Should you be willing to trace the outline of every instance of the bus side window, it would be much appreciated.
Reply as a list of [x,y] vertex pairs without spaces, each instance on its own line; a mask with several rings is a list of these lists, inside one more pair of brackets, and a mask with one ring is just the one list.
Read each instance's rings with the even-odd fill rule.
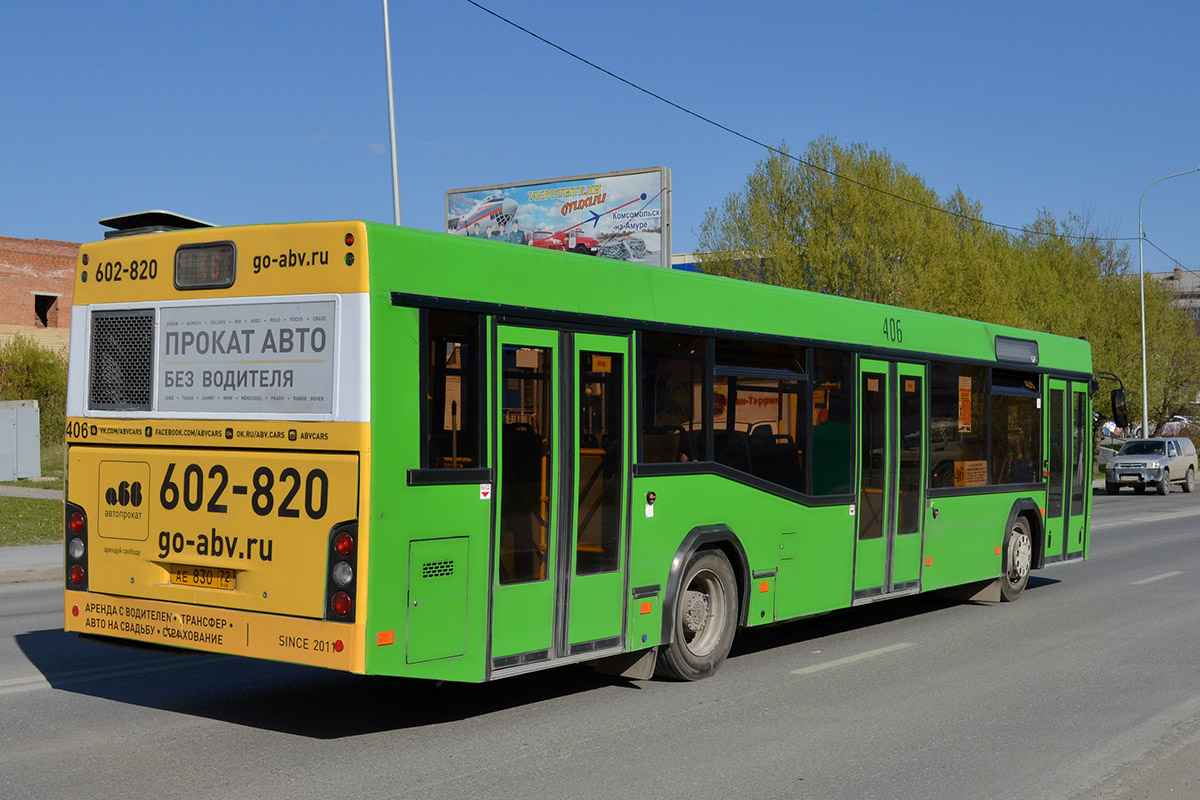
[[851,392],[853,368],[852,359],[847,352],[813,347],[811,356],[812,422],[810,431],[811,491],[812,495],[830,495],[852,492],[853,405]]
[[424,353],[422,364],[421,386],[424,393],[421,424],[421,467],[439,469],[474,468],[481,466],[480,446],[482,442],[481,385],[482,328],[480,315],[429,308],[421,313],[421,341]]
[[641,334],[642,382],[641,460],[648,463],[703,461],[708,460],[703,404],[705,360],[705,339],[668,333],[646,332]]

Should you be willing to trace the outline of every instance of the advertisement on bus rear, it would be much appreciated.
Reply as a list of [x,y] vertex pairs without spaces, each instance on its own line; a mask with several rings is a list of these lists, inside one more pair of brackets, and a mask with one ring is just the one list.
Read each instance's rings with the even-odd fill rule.
[[659,167],[647,169],[595,174],[518,183],[473,187],[445,192],[446,232],[513,244],[666,267],[670,268],[670,169]]
[[161,329],[157,394],[159,411],[178,412],[230,411],[260,413],[333,413],[335,333],[335,304],[332,300],[265,303],[197,305],[163,307],[160,312]]

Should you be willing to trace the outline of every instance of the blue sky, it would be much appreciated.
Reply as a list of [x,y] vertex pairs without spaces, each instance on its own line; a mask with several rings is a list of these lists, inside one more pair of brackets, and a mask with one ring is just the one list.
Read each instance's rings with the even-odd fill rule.
[[[747,2],[611,0],[605,4],[535,0],[480,0],[483,4],[569,49],[688,108],[769,143],[786,139],[796,152],[823,133],[887,151],[944,196],[958,188],[982,203],[986,219],[1010,225],[1028,224],[1043,207],[1060,217],[1083,211],[1105,232],[1137,239],[1138,200],[1153,180],[1200,165],[1200,2],[1029,2]],[[0,17],[0,235],[86,241],[101,237],[100,217],[159,207],[223,224],[353,218],[392,221],[381,2],[345,2],[5,2]],[[764,151],[631,89],[502,23],[462,0],[391,0],[391,19],[403,222],[414,227],[443,231],[446,189],[663,165],[672,169],[675,252],[691,250],[704,212],[740,186]],[[1199,172],[1160,183],[1145,198],[1147,236],[1189,268],[1200,270],[1200,176]],[[1147,270],[1170,270],[1172,261],[1147,246]]]

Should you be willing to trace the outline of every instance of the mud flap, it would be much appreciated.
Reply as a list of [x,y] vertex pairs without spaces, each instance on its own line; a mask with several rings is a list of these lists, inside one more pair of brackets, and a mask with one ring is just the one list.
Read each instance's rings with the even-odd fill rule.
[[992,603],[997,603],[1001,602],[1000,578],[997,578],[934,591],[932,595],[938,597],[965,602]]
[[656,664],[658,648],[654,647],[646,650],[624,653],[596,660],[590,664],[596,671],[603,674],[614,675],[635,680],[647,680],[653,677]]

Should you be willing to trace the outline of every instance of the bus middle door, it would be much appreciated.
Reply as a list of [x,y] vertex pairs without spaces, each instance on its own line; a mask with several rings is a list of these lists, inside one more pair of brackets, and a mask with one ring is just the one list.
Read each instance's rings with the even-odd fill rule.
[[857,603],[919,591],[923,547],[923,505],[925,493],[925,365],[864,359],[859,363],[859,447],[853,601]]
[[490,669],[509,672],[559,659],[580,659],[621,651],[625,593],[629,457],[628,338],[499,326],[496,356],[495,423],[498,433],[496,551],[492,587]]

